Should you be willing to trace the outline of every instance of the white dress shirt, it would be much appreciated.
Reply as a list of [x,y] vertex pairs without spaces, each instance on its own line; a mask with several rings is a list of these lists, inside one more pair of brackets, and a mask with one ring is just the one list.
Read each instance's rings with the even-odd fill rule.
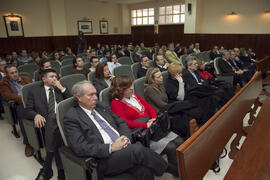
[[[112,144],[113,142],[110,137],[106,132],[99,124],[94,118],[92,114],[91,115],[92,111],[87,109],[86,109],[81,106],[80,106],[84,111],[90,118],[97,128],[101,135],[104,141],[104,144]],[[118,132],[102,117],[98,112],[94,110],[94,111],[100,118],[106,122],[106,123],[114,132],[120,136]]]
[[[48,89],[51,87],[49,87],[45,85],[44,85],[46,96],[47,101],[49,104],[49,94],[50,90]],[[53,92],[55,103],[55,113],[56,111],[57,104],[56,100],[54,88],[53,87]],[[65,92],[66,88],[64,88],[61,92],[63,92],[61,93]]]
[[134,93],[129,99],[127,98],[123,98],[122,100],[128,103],[134,107],[135,107],[141,111],[142,109],[142,107],[135,97]]

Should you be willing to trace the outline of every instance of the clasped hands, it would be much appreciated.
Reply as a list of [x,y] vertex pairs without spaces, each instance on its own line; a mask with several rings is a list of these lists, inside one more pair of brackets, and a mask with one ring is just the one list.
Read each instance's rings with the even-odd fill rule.
[[125,148],[131,143],[129,139],[130,138],[125,137],[127,136],[122,136],[120,137],[116,140],[116,141],[111,144],[111,152],[119,151],[120,150]]

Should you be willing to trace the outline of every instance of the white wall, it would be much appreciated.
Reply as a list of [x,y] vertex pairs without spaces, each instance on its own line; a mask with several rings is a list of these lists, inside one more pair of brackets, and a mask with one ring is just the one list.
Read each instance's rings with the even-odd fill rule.
[[[1,0],[0,9],[0,16],[11,14],[9,13],[15,13],[21,15],[23,19],[23,25],[24,29],[25,37],[36,36],[55,36],[78,35],[77,21],[86,18],[92,21],[93,30],[93,34],[100,34],[99,23],[100,20],[104,19],[108,20],[108,28],[109,34],[123,34],[130,33],[130,24],[129,26],[130,19],[127,15],[129,15],[129,11],[128,7],[117,4],[99,2],[95,0]],[[4,19],[0,18],[0,37],[6,37],[6,32],[3,20]],[[128,21],[122,19],[123,14]],[[115,28],[117,28],[117,32],[115,32]]]
[[[263,14],[264,11],[270,10],[270,1],[268,0],[228,0],[224,1],[216,0],[196,0],[201,2],[199,7],[200,11],[196,14],[199,18],[196,33],[204,33],[231,34],[229,33],[236,34],[270,34],[270,15]],[[236,16],[228,16],[227,14],[233,11],[239,14]]]
[[49,12],[49,8],[48,1],[46,0],[1,0],[0,7],[0,37],[7,37],[4,23],[2,15],[7,15],[13,13],[18,14],[22,16],[23,24],[24,31],[25,37],[34,36],[50,36],[52,33],[50,17]]
[[[99,24],[99,20],[105,19],[108,20],[108,28],[109,34],[120,34],[122,30],[122,22],[121,5],[117,4],[106,3],[94,1],[92,0],[65,0],[65,10],[66,16],[67,30],[67,34],[70,35],[77,35],[78,33],[77,24],[77,20],[81,20],[85,17],[92,21],[93,30],[93,34],[98,34],[100,33]],[[114,33],[114,28],[118,28],[118,33]]]

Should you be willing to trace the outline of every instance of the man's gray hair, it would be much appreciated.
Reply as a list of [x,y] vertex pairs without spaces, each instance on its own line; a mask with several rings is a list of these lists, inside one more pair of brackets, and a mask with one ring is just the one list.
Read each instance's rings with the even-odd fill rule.
[[91,82],[87,81],[88,80],[84,80],[79,82],[75,84],[74,84],[71,91],[74,96],[78,95],[82,96],[84,93],[84,89],[82,85],[85,84],[91,84],[92,86]]
[[192,65],[193,61],[197,59],[195,56],[187,56],[186,59],[186,65],[187,67]]
[[221,52],[221,56],[223,56],[228,53],[230,54],[230,52],[226,50]]

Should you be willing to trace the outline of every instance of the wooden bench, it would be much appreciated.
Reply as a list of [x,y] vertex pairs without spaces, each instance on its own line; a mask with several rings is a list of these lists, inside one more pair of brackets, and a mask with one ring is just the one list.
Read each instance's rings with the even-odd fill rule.
[[269,117],[270,103],[270,99],[267,99],[263,104],[261,109],[252,127],[251,127],[246,139],[243,144],[225,177],[226,180],[237,180],[241,179],[250,180],[266,180],[270,179],[270,142],[270,124]]
[[[240,138],[244,135],[247,135],[243,129],[243,120],[253,104],[258,101],[258,96],[260,95],[262,88],[262,72],[256,72],[250,81],[229,101],[210,119],[197,131],[187,140],[183,144],[177,148],[177,154],[179,167],[180,177],[181,180],[197,180],[202,179],[207,172],[215,161],[217,159],[232,136],[235,132],[237,134],[235,138],[231,144],[231,150],[228,156],[233,159],[238,151],[236,147],[239,143]],[[256,106],[251,113],[252,122],[254,120],[254,116],[252,116],[256,110]]]

